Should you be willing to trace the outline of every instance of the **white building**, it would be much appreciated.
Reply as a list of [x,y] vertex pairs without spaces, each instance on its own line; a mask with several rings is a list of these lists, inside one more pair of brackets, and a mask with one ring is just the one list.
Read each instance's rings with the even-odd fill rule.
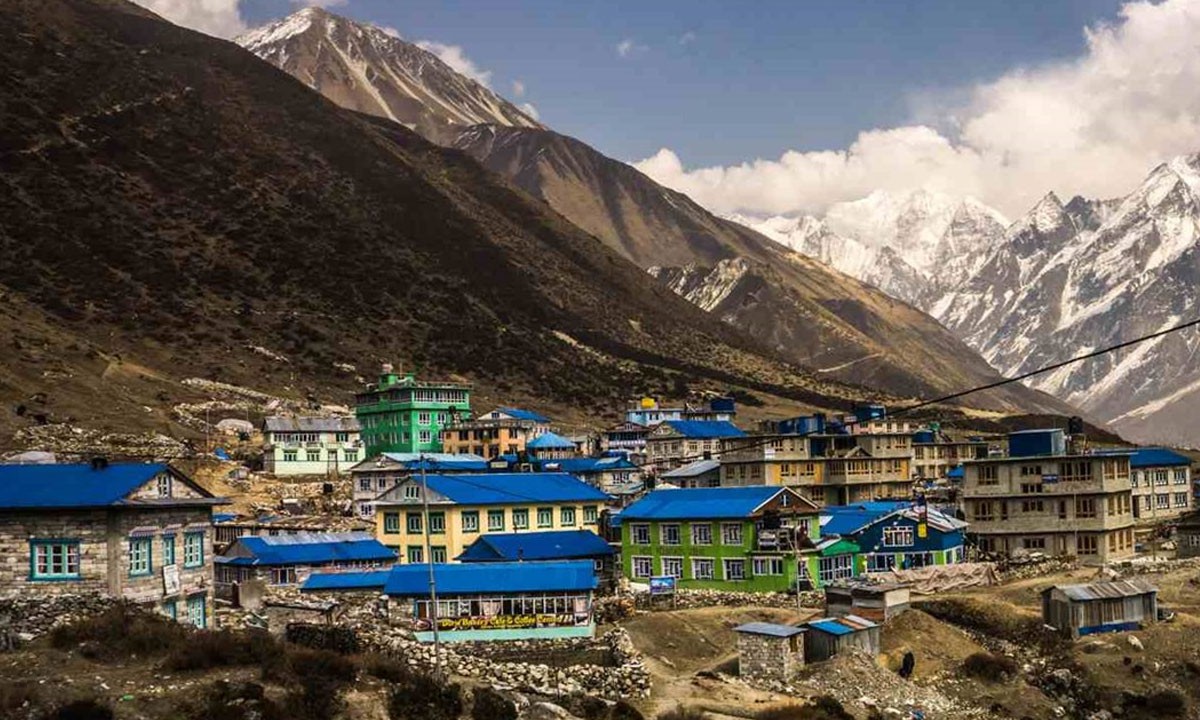
[[344,474],[354,465],[365,459],[358,420],[353,417],[267,417],[263,423],[264,447],[264,472],[278,476]]

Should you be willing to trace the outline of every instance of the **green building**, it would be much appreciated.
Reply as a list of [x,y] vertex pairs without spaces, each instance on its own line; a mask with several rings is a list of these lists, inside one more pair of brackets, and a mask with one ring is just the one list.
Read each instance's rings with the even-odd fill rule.
[[679,588],[754,591],[785,591],[796,586],[798,577],[807,576],[813,546],[820,536],[818,507],[791,488],[775,486],[744,486],[732,487],[655,490],[620,512],[623,572],[634,582],[647,582],[651,577],[674,576]]
[[376,385],[368,385],[366,390],[356,395],[355,411],[361,428],[361,438],[368,458],[383,452],[441,452],[441,434],[444,428],[454,422],[470,418],[470,385],[456,383],[418,381],[412,372],[399,377],[390,366],[385,365]]

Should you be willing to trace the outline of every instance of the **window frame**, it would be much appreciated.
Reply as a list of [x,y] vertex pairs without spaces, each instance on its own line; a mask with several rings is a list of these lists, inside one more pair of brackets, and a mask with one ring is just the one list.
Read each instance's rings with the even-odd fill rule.
[[401,534],[401,518],[402,514],[399,512],[385,511],[383,514],[383,532],[386,534]]
[[[739,522],[720,522],[721,530],[721,546],[738,547],[745,545],[745,535],[743,523]],[[729,539],[730,535],[728,531],[736,530],[737,541],[732,543]]]
[[[504,509],[489,509],[487,512],[487,528],[488,532],[504,532],[506,528],[506,514]],[[498,523],[492,522],[496,517],[500,518]]]
[[630,541],[632,545],[643,546],[647,546],[651,545],[651,529],[649,523],[630,523]]
[[[722,574],[725,581],[739,582],[745,581],[747,577],[746,572],[746,560],[743,558],[722,558]],[[732,567],[741,567],[740,576],[736,577],[732,576],[729,570]]]
[[[199,568],[204,566],[205,560],[205,550],[204,543],[205,535],[203,531],[189,531],[184,533],[184,560],[183,567],[186,569]],[[189,553],[194,550],[195,554],[193,560],[189,560]]]
[[177,563],[176,542],[174,533],[164,533],[162,536],[162,566],[174,565]]
[[[653,576],[653,556],[631,556],[630,575],[634,578],[648,578]],[[644,562],[644,567],[648,570],[643,574],[639,573],[639,564]]]
[[[74,581],[82,579],[82,561],[81,540],[72,538],[34,538],[29,540],[30,554],[30,561],[29,581],[34,582],[57,582]],[[63,549],[62,555],[65,573],[56,573],[50,572],[38,573],[37,548],[51,548],[57,546]],[[72,550],[74,558],[75,571],[70,573]],[[46,566],[49,570],[51,565],[48,559]]]
[[[153,536],[137,536],[128,538],[129,577],[145,577],[153,574]],[[138,560],[139,550],[144,550],[144,570],[142,562]]]
[[[479,533],[479,513],[476,509],[471,511],[462,511],[460,514],[460,521],[463,533]],[[469,526],[468,519],[472,521],[470,528]]]
[[[691,544],[697,546],[711,546],[713,542],[712,522],[707,523],[695,522],[690,524]],[[706,539],[698,537],[698,531],[706,531],[707,535]]]
[[[681,523],[659,523],[659,544],[663,546],[669,546],[674,547],[682,545]],[[668,539],[668,530],[674,530],[674,540],[673,542]]]

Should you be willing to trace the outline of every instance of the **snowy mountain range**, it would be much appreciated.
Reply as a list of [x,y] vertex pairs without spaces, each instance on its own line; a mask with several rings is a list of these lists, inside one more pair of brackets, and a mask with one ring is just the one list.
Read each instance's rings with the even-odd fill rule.
[[[972,199],[957,199],[923,190],[899,195],[877,192],[864,199],[832,206],[824,217],[735,218],[791,249],[818,259],[927,310],[1006,376],[1013,376],[1181,323],[1200,315],[1197,288],[1200,284],[1200,155],[1176,158],[1158,167],[1127,197],[1098,201],[1077,197],[1065,204],[1052,192],[1010,225],[1001,214]],[[1133,440],[1199,445],[1200,341],[1193,331],[1172,334],[1031,379],[1028,384],[1069,402]]]

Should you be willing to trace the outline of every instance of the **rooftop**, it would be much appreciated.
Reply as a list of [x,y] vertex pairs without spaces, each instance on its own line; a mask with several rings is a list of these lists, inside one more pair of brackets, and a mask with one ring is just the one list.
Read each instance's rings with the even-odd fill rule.
[[732,629],[736,632],[785,638],[804,633],[805,628],[779,624],[763,622],[750,622]]
[[847,615],[840,617],[815,620],[808,623],[809,627],[834,635],[846,635],[876,627],[876,623],[856,615]]
[[1129,448],[1098,451],[1096,455],[1125,454],[1132,452],[1130,459],[1130,466],[1135,469],[1165,466],[1189,466],[1193,463],[1190,458],[1172,450],[1160,447],[1145,447],[1143,448]]
[[1056,586],[1046,589],[1043,593],[1059,590],[1072,600],[1083,601],[1110,599],[1138,596],[1150,593],[1157,593],[1157,588],[1144,580],[1136,579],[1108,582],[1100,582],[1088,584],[1062,585]]
[[603,472],[617,470],[633,470],[639,468],[625,456],[611,456],[598,458],[571,458],[548,460],[541,462],[542,468],[555,469],[563,472],[574,473]]
[[463,562],[528,561],[574,559],[613,555],[614,550],[605,540],[590,530],[565,530],[557,531],[491,534],[485,534],[477,539],[456,559]]
[[222,564],[253,566],[305,565],[357,561],[395,561],[397,554],[367,533],[302,533],[272,536],[245,536],[238,538],[222,556],[217,557],[215,561]]
[[512,408],[502,407],[495,411],[515,419],[532,421],[538,423],[550,423],[550,418],[537,412],[518,408]]
[[547,432],[526,443],[527,449],[575,449],[576,446],[574,442],[562,436],[552,432]]
[[315,416],[295,417],[274,416],[263,419],[263,427],[266,432],[357,432],[361,429],[358,420],[354,417],[330,416]]
[[967,527],[967,523],[927,506],[924,510],[910,502],[894,502],[876,501],[844,506],[829,506],[822,509],[822,519],[821,532],[822,536],[843,535],[852,535],[889,518],[897,516],[919,522],[923,514],[930,527],[943,532],[950,532]]
[[745,435],[744,431],[728,421],[667,420],[662,424],[671,428],[685,438],[700,439],[713,439],[731,437],[741,437]]
[[[117,506],[161,505],[166,503],[187,504],[219,504],[223,502],[192,483],[164,463],[110,463],[95,469],[91,463],[74,464],[0,464],[0,508],[15,509],[56,508],[87,508]],[[141,501],[127,498],[130,494],[164,472],[170,472],[175,478],[184,482],[201,495],[201,499],[187,499],[157,498]]]
[[[437,592],[443,597],[458,595],[490,595],[537,592],[589,591],[597,587],[592,561],[577,561],[545,562],[465,563],[434,564],[433,569]],[[429,563],[393,566],[385,586],[385,593],[395,596],[429,596]]]
[[301,591],[363,590],[368,589],[377,589],[382,591],[390,574],[390,570],[384,570],[311,573],[301,587]]
[[[429,474],[425,479],[431,491],[454,503],[468,505],[507,504],[522,504],[532,502],[603,502],[608,499],[607,495],[567,473],[559,472],[543,473],[485,473],[467,476],[461,475]],[[384,497],[379,504],[385,505],[392,502]]]
[[745,518],[749,517],[765,504],[781,493],[787,493],[795,505],[815,510],[815,506],[786,488],[775,486],[745,486],[743,487],[687,488],[661,489],[652,491],[623,510],[621,514],[622,522],[633,520],[667,520]]
[[720,465],[720,461],[712,459],[707,459],[694,462],[664,473],[660,476],[665,479],[676,479],[693,478],[708,473],[719,470]]

